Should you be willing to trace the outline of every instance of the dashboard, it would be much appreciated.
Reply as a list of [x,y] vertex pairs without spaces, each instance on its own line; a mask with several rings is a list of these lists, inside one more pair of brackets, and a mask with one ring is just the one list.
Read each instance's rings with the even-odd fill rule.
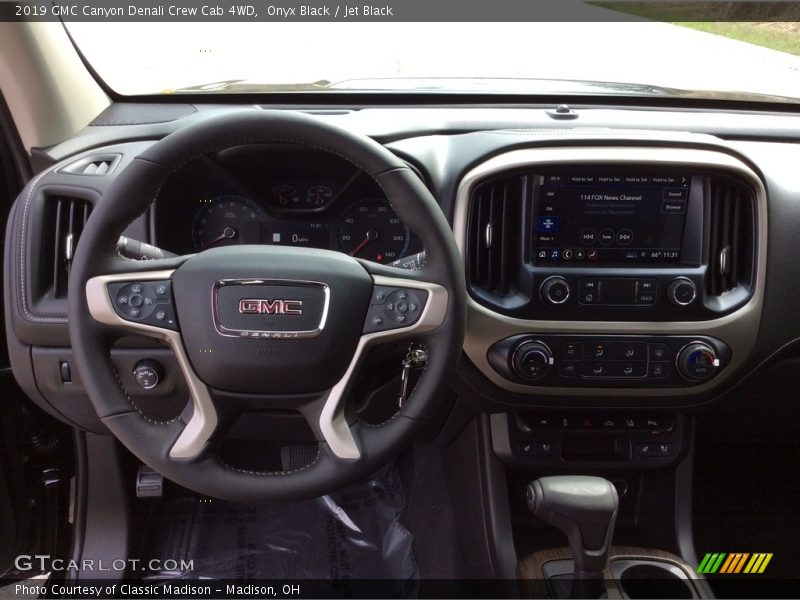
[[389,264],[422,250],[419,240],[395,212],[378,184],[357,167],[331,154],[285,145],[250,145],[227,149],[192,162],[173,175],[161,191],[151,212],[153,237],[159,247],[178,254],[196,253],[214,247],[242,244],[260,244],[330,249],[375,262]]
[[[454,390],[482,412],[589,406],[652,408],[699,407],[723,395],[776,353],[791,351],[800,334],[793,288],[779,284],[800,278],[794,247],[800,220],[800,186],[795,165],[800,163],[800,118],[785,114],[665,109],[647,111],[577,105],[578,123],[555,122],[548,108],[378,107],[322,113],[317,117],[375,138],[413,167],[441,205],[462,255],[469,298],[464,352]],[[379,186],[354,166],[333,155],[286,145],[247,145],[218,152],[185,165],[168,179],[148,212],[133,221],[124,235],[182,255],[229,244],[278,244],[330,249],[387,265],[424,250],[411,229],[397,217]],[[190,123],[242,107],[196,106],[188,117],[136,124],[137,105],[123,128],[100,120],[70,141],[46,150],[46,165],[20,198],[10,216],[6,244],[7,319],[14,372],[32,398],[87,429],[99,428],[88,402],[75,402],[81,386],[62,377],[62,366],[72,360],[66,319],[68,266],[63,244],[79,238],[81,223],[119,173],[157,139]],[[125,340],[113,353],[123,381],[139,401],[165,398],[182,385],[167,350]],[[131,373],[138,360],[155,358],[164,366],[166,386],[140,390]],[[102,175],[91,174],[84,166],[111,156],[118,157]]]

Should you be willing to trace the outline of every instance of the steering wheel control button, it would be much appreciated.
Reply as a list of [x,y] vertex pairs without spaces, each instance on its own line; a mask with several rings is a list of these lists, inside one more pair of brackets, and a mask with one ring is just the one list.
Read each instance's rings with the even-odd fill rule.
[[174,309],[171,303],[171,281],[153,281],[151,282],[117,283],[110,284],[108,288],[116,311],[119,316],[126,320],[144,323],[150,325],[177,330],[177,326]]
[[720,365],[720,361],[714,349],[709,345],[703,342],[693,342],[684,347],[679,353],[677,361],[677,365],[681,375],[690,380],[701,380],[709,378],[714,375]]
[[421,315],[426,302],[428,293],[424,290],[375,286],[372,296],[372,301],[364,327],[363,333],[370,333],[410,326],[417,322]]
[[163,378],[163,370],[160,364],[154,360],[146,359],[136,364],[133,371],[134,378],[137,384],[143,389],[150,390],[155,388]]
[[395,289],[389,287],[383,286],[374,286],[371,302],[371,305],[383,305],[386,301],[389,296]]
[[512,356],[512,363],[514,370],[520,377],[530,380],[539,380],[546,376],[554,362],[553,356],[548,346],[538,341],[527,341],[519,345],[514,352]]
[[564,304],[570,297],[571,291],[569,284],[563,277],[557,276],[553,276],[546,279],[542,284],[540,290],[541,297],[543,301],[549,304],[556,305]]
[[132,307],[137,308],[143,305],[144,301],[144,297],[139,294],[135,294],[130,296],[128,304]]
[[695,283],[690,279],[683,277],[679,277],[672,281],[667,290],[667,295],[670,302],[677,306],[684,307],[693,303],[697,294],[697,289]]

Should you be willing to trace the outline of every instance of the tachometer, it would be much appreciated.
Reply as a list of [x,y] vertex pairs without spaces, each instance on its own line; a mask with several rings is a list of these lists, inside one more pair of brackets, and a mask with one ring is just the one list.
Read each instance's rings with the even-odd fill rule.
[[409,245],[410,231],[406,224],[401,221],[386,199],[378,198],[366,198],[348,207],[340,218],[337,237],[340,250],[352,256],[362,258],[381,263],[391,262],[405,255]]
[[256,204],[244,197],[233,195],[224,195],[208,199],[201,200],[201,206],[196,212],[192,229],[192,238],[195,250],[200,251],[219,246],[245,244],[260,244],[260,219],[263,213]]

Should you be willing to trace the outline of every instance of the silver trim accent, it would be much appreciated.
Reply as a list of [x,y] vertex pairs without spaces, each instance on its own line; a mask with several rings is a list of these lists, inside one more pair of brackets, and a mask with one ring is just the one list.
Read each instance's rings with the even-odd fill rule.
[[437,284],[408,279],[373,275],[374,285],[409,288],[428,291],[428,298],[418,321],[409,327],[367,334],[362,336],[349,366],[341,379],[330,391],[320,414],[319,421],[320,432],[335,455],[342,459],[351,460],[359,459],[361,454],[344,414],[345,401],[353,383],[355,374],[368,349],[375,344],[434,330],[442,324],[446,313],[448,302],[448,291]]
[[731,248],[730,246],[726,246],[720,250],[719,257],[719,264],[720,274],[725,275],[730,275],[730,260],[729,260]]
[[[560,276],[554,275],[545,279],[540,286],[540,296],[545,302],[554,305],[559,305],[565,303],[571,296],[572,291],[566,279]],[[549,289],[558,282],[562,283],[567,287],[567,292],[564,298],[558,302],[549,296]],[[549,284],[549,286],[547,282],[553,282]]]
[[[320,282],[305,280],[277,279],[258,279],[254,278],[244,279],[225,279],[217,281],[213,286],[211,295],[213,319],[216,330],[220,335],[228,337],[262,339],[307,339],[317,337],[322,333],[326,323],[329,309],[330,297],[330,290],[327,284]],[[241,330],[224,327],[219,320],[217,296],[218,290],[222,287],[233,285],[269,285],[297,287],[318,287],[323,290],[324,298],[324,304],[319,323],[315,329],[299,331],[275,331],[253,330]]]
[[72,233],[68,233],[65,239],[65,246],[64,250],[65,254],[65,260],[71,261],[73,257],[74,245],[74,237]]
[[[695,284],[692,280],[685,277],[677,277],[669,284],[667,291],[669,300],[675,305],[685,307],[693,303],[697,296],[697,288]],[[680,284],[688,282],[691,286],[693,291],[692,298],[684,302],[680,301],[675,294],[675,290]]]
[[[747,304],[728,315],[708,321],[636,322],[530,320],[518,319],[502,315],[480,305],[469,296],[466,335],[464,349],[467,356],[490,381],[501,388],[524,395],[577,396],[686,396],[710,391],[739,371],[754,345],[762,312],[765,281],[767,245],[767,195],[762,181],[746,164],[730,155],[718,151],[681,148],[610,147],[578,147],[534,148],[513,151],[493,157],[468,172],[461,181],[457,191],[454,221],[455,239],[464,258],[465,254],[469,201],[472,190],[485,178],[513,169],[526,166],[575,164],[642,165],[660,165],[689,169],[721,168],[736,174],[750,183],[755,191],[757,236],[756,259],[756,278],[753,295]],[[708,383],[685,388],[577,388],[522,385],[505,379],[489,365],[486,352],[497,341],[521,333],[547,334],[604,335],[646,334],[655,335],[709,335],[721,340],[732,348],[731,363]]]
[[111,283],[170,279],[175,270],[164,270],[134,273],[115,274],[93,277],[86,284],[86,298],[90,313],[94,319],[104,324],[124,330],[165,341],[173,351],[189,388],[194,410],[190,419],[168,453],[171,459],[189,459],[198,456],[218,425],[218,416],[206,386],[197,375],[190,363],[183,347],[182,340],[179,332],[140,323],[128,321],[119,316],[114,309],[108,287]]

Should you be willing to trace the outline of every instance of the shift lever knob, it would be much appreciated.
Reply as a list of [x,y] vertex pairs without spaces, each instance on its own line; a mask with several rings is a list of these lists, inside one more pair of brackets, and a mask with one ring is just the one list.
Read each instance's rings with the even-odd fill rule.
[[602,579],[606,565],[619,505],[618,493],[612,483],[603,478],[587,476],[553,476],[536,479],[528,485],[526,492],[528,507],[535,515],[566,533],[574,560],[574,579]]

